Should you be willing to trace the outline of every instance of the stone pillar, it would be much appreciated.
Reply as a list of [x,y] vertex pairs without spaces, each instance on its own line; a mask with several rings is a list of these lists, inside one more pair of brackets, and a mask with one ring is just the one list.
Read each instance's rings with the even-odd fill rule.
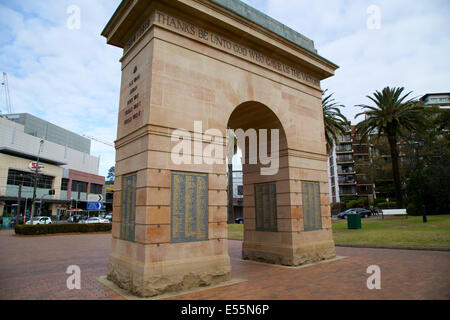
[[4,202],[0,202],[0,216],[3,216],[4,206],[5,205]]

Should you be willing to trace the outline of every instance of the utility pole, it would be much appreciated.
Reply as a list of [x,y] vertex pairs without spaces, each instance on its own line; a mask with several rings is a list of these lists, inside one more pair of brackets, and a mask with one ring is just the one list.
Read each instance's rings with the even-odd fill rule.
[[80,199],[79,184],[79,182],[77,182],[77,188],[76,186],[77,194],[76,205],[76,209],[78,209],[78,202]]
[[417,163],[419,174],[419,187],[421,202],[422,215],[423,219],[423,223],[427,223],[427,218],[425,206],[424,197],[422,173],[422,166],[420,157],[418,147],[420,147],[423,147],[424,143],[424,139],[419,137],[418,142],[418,146],[416,149],[416,153]]
[[4,88],[5,93],[6,111],[8,113],[12,113],[12,106],[9,89],[8,78],[7,73],[5,72],[3,72],[3,81],[1,84]]
[[421,209],[422,213],[423,223],[427,223],[426,206],[425,208],[424,196],[422,171],[422,167],[421,158],[419,154],[419,148],[420,148],[424,146],[424,139],[419,137],[418,142],[414,141],[414,137],[415,136],[411,135],[408,137],[408,141],[410,144],[412,149],[413,149],[416,160],[416,167],[418,171],[419,189],[420,201]]
[[39,148],[38,153],[36,165],[35,169],[34,186],[32,202],[32,206],[30,220],[30,224],[33,225],[33,218],[36,208],[35,201],[36,203],[36,193],[38,177],[39,167],[39,160],[40,156],[41,148],[44,143],[44,140],[40,140]]
[[16,225],[20,224],[19,223],[20,214],[21,208],[21,198],[23,182],[23,174],[20,174],[20,177],[22,181],[20,182],[19,186],[18,199],[18,203],[16,215]]

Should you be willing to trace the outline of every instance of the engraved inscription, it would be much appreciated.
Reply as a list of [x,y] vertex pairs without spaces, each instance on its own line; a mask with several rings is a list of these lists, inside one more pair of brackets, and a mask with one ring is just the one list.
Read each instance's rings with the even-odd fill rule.
[[121,209],[121,220],[120,239],[133,242],[135,241],[135,225],[136,203],[136,185],[137,177],[136,173],[131,175],[125,176],[122,179],[122,186]]
[[150,27],[151,23],[150,18],[147,18],[138,30],[128,41],[125,45],[124,48],[124,52],[127,52],[134,44],[145,32]]
[[307,231],[319,230],[322,229],[321,215],[320,196],[320,186],[319,182],[310,182],[302,181],[302,192],[303,210],[304,230]]
[[[129,95],[127,102],[127,106],[123,112],[125,116],[124,124],[126,125],[130,123],[141,116],[141,109],[140,111],[141,102],[139,99],[140,95],[138,91],[139,88],[138,83],[141,77],[139,74],[129,81],[128,86],[130,88]],[[135,67],[136,72],[138,67]]]
[[299,80],[304,81],[316,86],[320,86],[320,81],[311,75],[299,70],[292,65],[286,64],[271,57],[265,55],[249,47],[242,45],[212,32],[193,25],[173,16],[157,11],[156,10],[154,23],[167,28],[174,30],[179,33],[181,33],[193,39],[198,40],[204,43],[258,64],[278,72]]
[[277,212],[276,189],[276,183],[264,183],[262,184],[255,184],[255,209],[256,227],[256,231],[277,232]]
[[187,242],[202,241],[208,240],[208,174],[203,174],[180,172],[172,172],[171,215],[171,243]]

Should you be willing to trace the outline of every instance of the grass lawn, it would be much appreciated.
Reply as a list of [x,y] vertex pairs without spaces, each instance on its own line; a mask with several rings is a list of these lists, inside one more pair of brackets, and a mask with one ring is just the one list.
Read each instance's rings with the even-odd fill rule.
[[[383,220],[380,218],[374,218],[362,219],[362,229],[358,230],[347,230],[347,220],[341,220],[333,221],[333,231],[334,239],[336,244],[384,245],[403,246],[444,247],[450,247],[450,215],[441,215],[439,216],[428,216],[428,223],[423,224],[422,217],[414,217],[410,216],[407,220],[403,217],[390,217]],[[228,226],[229,234],[229,239],[243,240],[243,225],[232,224]]]
[[444,247],[450,247],[450,215],[441,215],[437,216],[428,216],[428,222],[424,224],[421,217],[410,216],[406,219],[402,217],[390,217],[383,220],[376,218],[362,219],[362,229],[358,230],[348,230],[346,220],[333,221],[333,235],[336,244],[363,244],[405,246]]
[[228,239],[233,240],[243,240],[243,224],[229,224],[228,227]]

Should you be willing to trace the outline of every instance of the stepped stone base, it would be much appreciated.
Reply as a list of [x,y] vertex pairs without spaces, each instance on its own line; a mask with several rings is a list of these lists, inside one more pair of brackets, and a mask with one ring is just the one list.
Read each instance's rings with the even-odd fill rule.
[[336,256],[334,241],[323,241],[295,248],[294,250],[290,249],[289,252],[283,252],[283,249],[269,251],[266,249],[242,248],[242,256],[244,260],[251,260],[266,263],[289,266],[298,266],[335,258]]
[[185,291],[190,289],[214,285],[231,280],[231,275],[229,261],[228,257],[218,257],[208,263],[199,264],[187,263],[183,265],[182,262],[175,262],[167,268],[169,272],[161,272],[157,273],[150,270],[155,267],[162,270],[161,265],[155,266],[146,266],[146,268],[133,266],[122,261],[118,263],[111,261],[108,267],[108,274],[107,279],[113,282],[121,288],[126,290],[132,294],[141,297],[151,297],[173,292]]

